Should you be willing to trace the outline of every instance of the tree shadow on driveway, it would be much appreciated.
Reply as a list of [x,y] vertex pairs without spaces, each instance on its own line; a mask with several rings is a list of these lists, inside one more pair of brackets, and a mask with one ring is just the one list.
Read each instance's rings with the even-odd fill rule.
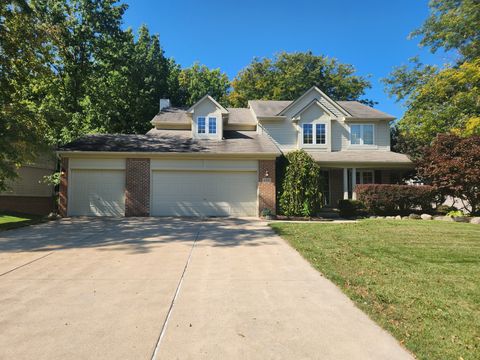
[[0,233],[0,252],[36,252],[73,249],[92,248],[99,250],[118,251],[128,251],[132,253],[145,253],[170,243],[183,243],[190,246],[195,240],[201,241],[206,240],[210,246],[222,246],[226,247],[272,245],[276,243],[269,238],[274,234],[271,230],[256,220],[224,218],[209,218],[205,219],[187,218],[70,218],[25,228],[7,231]]

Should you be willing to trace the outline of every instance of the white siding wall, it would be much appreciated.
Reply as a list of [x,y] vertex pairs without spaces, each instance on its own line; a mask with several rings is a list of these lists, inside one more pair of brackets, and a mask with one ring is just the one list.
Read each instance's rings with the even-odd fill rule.
[[297,148],[297,130],[296,126],[292,123],[290,119],[287,119],[283,121],[268,122],[264,122],[260,124],[261,130],[259,131],[263,131],[270,136],[279,147],[283,151],[288,151],[293,150]]
[[[364,148],[370,150],[390,151],[390,129],[388,121],[373,121],[364,123],[373,124],[375,129],[374,138],[374,145],[372,146],[352,147],[358,149]],[[350,124],[360,124],[365,122],[339,122],[339,127],[336,131],[340,133],[341,141],[341,150],[347,150],[352,149],[350,142]]]
[[[209,138],[214,139],[221,140],[223,136],[223,124],[221,111],[217,107],[214,103],[207,99],[199,104],[195,107],[193,115],[193,119],[192,134],[194,138],[198,137],[205,138]],[[208,117],[215,117],[217,120],[217,133],[214,135],[208,134]],[[197,117],[205,117],[206,121],[206,134],[198,134],[197,129]]]
[[[300,114],[299,126],[298,131],[298,140],[299,148],[310,149],[317,151],[329,151],[331,142],[331,126],[330,121],[331,117],[323,110],[316,104],[312,104]],[[303,124],[317,124],[318,123],[324,123],[326,126],[326,145],[308,144],[303,144],[303,133],[302,128]],[[315,125],[313,127],[313,135],[315,140]]]

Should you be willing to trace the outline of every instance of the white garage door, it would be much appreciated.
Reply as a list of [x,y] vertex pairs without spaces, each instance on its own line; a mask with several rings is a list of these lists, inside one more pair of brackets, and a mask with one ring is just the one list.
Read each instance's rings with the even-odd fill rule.
[[257,216],[257,177],[256,172],[250,172],[220,171],[216,172],[198,171],[153,171],[152,178],[152,200],[151,215],[156,216]]
[[122,170],[87,170],[73,169],[69,181],[70,192],[68,201],[69,215],[74,216],[124,216],[125,212],[125,172]]

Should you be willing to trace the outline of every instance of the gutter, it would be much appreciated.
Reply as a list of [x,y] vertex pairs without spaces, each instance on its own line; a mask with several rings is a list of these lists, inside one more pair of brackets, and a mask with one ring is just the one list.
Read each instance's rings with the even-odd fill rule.
[[211,158],[234,159],[243,159],[247,158],[250,159],[271,160],[276,158],[282,154],[280,153],[208,153],[202,152],[195,153],[167,152],[162,153],[160,152],[139,152],[117,151],[70,151],[60,150],[56,152],[57,156],[62,157],[82,157],[86,156],[101,157],[106,157],[123,158],[127,157],[146,158],[180,158],[184,159],[193,158]]

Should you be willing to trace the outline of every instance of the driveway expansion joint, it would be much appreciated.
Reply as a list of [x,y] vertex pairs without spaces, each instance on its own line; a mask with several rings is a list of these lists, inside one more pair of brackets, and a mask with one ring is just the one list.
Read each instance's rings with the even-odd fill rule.
[[160,347],[161,343],[166,331],[171,314],[172,314],[175,302],[180,292],[181,287],[189,264],[191,259],[198,239],[203,226],[201,225],[199,229],[196,234],[186,262],[181,275],[171,302],[166,316],[161,329],[154,351],[152,355],[151,360],[156,360]]

